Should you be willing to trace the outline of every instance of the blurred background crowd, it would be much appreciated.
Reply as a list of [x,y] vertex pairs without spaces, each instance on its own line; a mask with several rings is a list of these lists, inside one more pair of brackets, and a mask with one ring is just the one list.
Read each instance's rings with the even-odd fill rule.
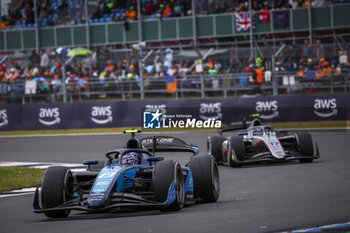
[[[238,90],[243,90],[241,94],[247,94],[251,89],[253,94],[271,94],[271,88],[288,86],[288,90],[281,93],[288,93],[292,90],[302,92],[311,93],[317,85],[320,91],[334,92],[335,88],[344,87],[345,93],[350,83],[349,70],[349,30],[345,27],[336,29],[328,28],[305,31],[292,30],[284,35],[278,31],[289,26],[275,25],[275,13],[292,12],[292,19],[295,12],[280,10],[267,14],[272,20],[261,19],[262,13],[270,10],[306,7],[319,7],[345,2],[349,0],[274,0],[270,1],[252,0],[251,10],[256,12],[260,23],[271,27],[271,32],[265,35],[257,33],[253,36],[239,33],[237,14],[231,14],[236,24],[235,36],[190,39],[185,37],[180,41],[153,41],[145,43],[143,51],[134,47],[136,42],[96,46],[89,48],[70,48],[66,47],[43,49],[38,45],[36,50],[12,51],[7,48],[0,55],[0,96],[48,95],[61,96],[63,92],[84,94],[89,99],[92,95],[104,98],[111,94],[128,93],[132,99],[132,93],[143,94],[142,88],[154,95],[161,93],[176,95],[186,87],[189,94],[195,91],[208,91],[224,90],[223,96],[227,95],[226,90],[231,90],[236,95]],[[2,15],[1,29],[8,29],[5,34],[10,32],[13,27],[19,31],[35,31],[21,28],[32,28],[37,20],[39,27],[69,24],[78,24],[87,22],[105,24],[112,21],[122,21],[126,22],[139,19],[138,14],[144,20],[207,14],[241,13],[249,10],[248,1],[238,0],[100,0],[2,0],[2,7],[4,2],[10,3],[7,10],[1,9]],[[304,82],[308,83],[308,89],[297,84]],[[284,14],[282,19],[290,19],[290,14]],[[282,47],[278,56],[272,56]],[[213,49],[213,54],[209,53],[205,56],[209,49]],[[203,51],[201,56],[197,50]],[[333,9],[332,7],[318,9]],[[248,27],[242,31],[248,32]]]
[[[149,81],[163,80],[161,88],[165,88],[167,77],[176,78],[178,83],[185,80],[189,85],[197,83],[201,75],[214,78],[210,84],[212,88],[217,87],[219,81],[231,75],[238,77],[229,85],[236,86],[260,85],[271,83],[271,72],[284,73],[308,80],[336,80],[338,76],[342,79],[349,76],[350,64],[346,56],[345,61],[339,62],[342,58],[329,52],[328,48],[322,44],[320,39],[313,45],[306,39],[303,44],[293,41],[285,47],[273,66],[270,59],[264,59],[260,57],[236,59],[231,56],[210,56],[204,60],[197,58],[183,58],[179,51],[168,48],[156,51],[145,61],[140,66],[138,51],[131,50],[118,56],[107,46],[95,47],[91,50],[84,49],[80,50],[57,49],[53,50],[41,50],[39,54],[32,50],[26,60],[16,59],[3,61],[0,67],[0,94],[24,93],[25,87],[24,83],[30,80],[36,82],[35,94],[57,93],[62,91],[62,82],[64,74],[71,91],[89,92],[93,91],[110,90],[120,91],[122,82],[133,82],[139,89],[141,68],[145,87],[151,86]],[[74,61],[63,69],[64,61],[75,52]],[[99,97],[107,97],[103,92]],[[168,94],[174,92],[167,90]],[[154,84],[153,89],[158,87]]]
[[[137,9],[138,5],[136,0],[85,0],[55,0],[36,0],[36,2],[29,0],[2,0],[4,3],[9,1],[9,6],[6,12],[2,12],[1,19],[1,29],[10,28],[29,28],[34,26],[36,16],[37,18],[39,27],[43,27],[64,24],[77,24],[84,23],[88,20],[90,24],[97,23],[104,23],[114,21],[137,20],[138,16]],[[192,0],[140,0],[140,11],[144,20],[151,19],[159,19],[173,17],[192,16]],[[249,9],[247,0],[194,0],[196,12],[196,14],[216,14],[238,12],[245,12]],[[306,7],[310,4],[314,7],[320,7],[331,3],[331,1],[323,0],[274,0],[270,1],[264,0],[253,0],[252,11],[266,11],[278,9]],[[333,0],[336,4],[339,0]],[[86,12],[88,19],[85,17]],[[83,7],[87,8],[87,12]],[[343,0],[338,2],[345,2]]]

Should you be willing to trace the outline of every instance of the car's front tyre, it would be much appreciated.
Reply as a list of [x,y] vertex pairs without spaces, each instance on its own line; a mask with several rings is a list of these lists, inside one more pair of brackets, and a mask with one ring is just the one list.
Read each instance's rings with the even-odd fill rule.
[[[61,166],[53,166],[47,168],[43,176],[41,188],[41,195],[42,205],[43,209],[47,209],[56,207],[64,203],[69,200],[70,196],[70,190],[72,183],[72,176],[69,168]],[[56,210],[58,211],[49,212],[45,213],[46,216],[52,218],[61,218],[66,217],[70,214],[70,210]]]
[[212,135],[214,136],[209,136],[207,140],[207,150],[210,155],[214,156],[218,164],[222,164],[223,160],[222,145],[225,140],[225,139],[223,136],[219,135]]
[[297,132],[296,135],[297,145],[297,149],[301,156],[304,156],[305,158],[299,160],[299,162],[305,163],[306,162],[312,162],[313,160],[314,150],[312,138],[309,132]]
[[243,140],[243,138],[239,136],[230,136],[228,139],[228,144],[229,144],[227,153],[226,153],[228,165],[232,167],[237,167],[241,166],[241,165],[234,161],[239,161],[237,162],[243,161],[246,153],[245,150],[245,146]]

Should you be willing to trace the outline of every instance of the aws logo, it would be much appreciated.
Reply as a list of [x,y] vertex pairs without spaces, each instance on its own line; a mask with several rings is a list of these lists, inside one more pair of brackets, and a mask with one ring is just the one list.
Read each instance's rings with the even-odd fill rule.
[[206,120],[211,119],[217,120],[222,118],[222,112],[221,103],[219,102],[215,103],[201,103],[199,109],[200,115],[199,115],[202,120]]
[[[277,118],[279,114],[278,109],[278,101],[276,100],[272,100],[274,101],[258,101],[257,100],[255,109],[259,114],[260,112],[260,118],[265,119],[265,120],[268,119]],[[263,113],[265,114],[262,114]]]
[[153,105],[149,104],[145,106],[145,112],[156,112],[157,110],[164,115],[166,114],[166,106],[165,104]]
[[91,119],[92,121],[98,124],[104,124],[111,123],[113,120],[112,111],[112,107],[110,106],[93,106],[92,108],[91,117],[92,115]]
[[2,127],[6,125],[8,125],[8,121],[7,110],[5,109],[1,110],[0,111],[0,127]]
[[338,112],[337,107],[336,99],[334,98],[330,99],[315,99],[314,106],[314,112],[317,116],[321,117],[326,118],[337,115]]
[[40,123],[45,125],[49,126],[57,124],[61,123],[60,122],[60,117],[59,108],[57,107],[55,108],[40,108],[39,111],[39,119],[38,119]]

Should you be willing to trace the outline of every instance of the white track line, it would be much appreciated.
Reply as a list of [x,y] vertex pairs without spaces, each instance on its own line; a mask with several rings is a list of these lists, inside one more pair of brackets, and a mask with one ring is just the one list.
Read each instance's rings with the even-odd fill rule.
[[51,166],[65,166],[71,168],[86,168],[86,166],[82,164],[66,163],[62,163],[44,162],[22,162],[12,161],[14,162],[8,161],[10,162],[4,161],[0,161],[0,167],[3,166],[7,166],[11,167],[15,166],[19,167],[23,167],[38,168],[45,169]]
[[32,194],[36,191],[36,187],[31,187],[33,188],[26,188],[18,190],[16,190],[5,192],[1,194],[0,193],[0,198],[7,197],[18,196],[23,195],[27,195]]
[[15,193],[11,194],[13,193],[5,194],[0,194],[0,198],[12,197],[19,196],[29,195],[33,195],[34,192],[28,192],[24,193]]
[[[20,135],[0,135],[0,138],[9,138],[28,137],[53,137],[72,136],[104,136],[123,135],[127,135],[123,133],[115,132],[117,133],[76,133],[56,134],[40,134]],[[165,134],[171,133],[172,134],[181,134],[187,132],[192,132],[190,131],[176,131],[174,132],[145,132],[141,133],[144,135]],[[195,131],[198,132],[203,132],[201,131]]]
[[334,229],[336,229],[340,231],[345,228],[350,228],[350,222],[345,222],[347,223],[341,223],[328,225],[312,228],[311,228],[296,230],[288,232],[281,232],[284,233],[297,233],[314,232],[329,232],[329,230]]

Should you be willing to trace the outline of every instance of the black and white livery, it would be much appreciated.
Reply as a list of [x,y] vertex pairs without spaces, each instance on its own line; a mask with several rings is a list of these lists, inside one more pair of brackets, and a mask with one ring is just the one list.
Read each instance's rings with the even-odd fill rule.
[[[262,162],[277,162],[293,160],[298,160],[301,162],[311,162],[315,159],[319,159],[319,153],[317,144],[313,142],[311,135],[305,131],[290,133],[286,130],[274,130],[273,126],[262,124],[258,114],[250,115],[253,119],[249,121],[245,120],[237,122],[233,122],[227,127],[219,130],[219,135],[209,136],[207,140],[207,145],[208,153],[214,156],[219,164],[230,165],[228,166],[235,167],[247,164]],[[244,130],[225,138],[222,134],[223,132],[234,131],[238,131],[239,130]]]
[[[140,131],[132,130],[125,133],[131,133],[131,137],[127,142],[125,148],[113,150],[106,152],[107,161],[89,160],[83,162],[88,166],[86,171],[73,171],[66,167],[58,166],[49,167],[44,173],[40,192],[36,190],[33,202],[33,213],[43,213],[48,217],[54,218],[67,217],[71,210],[79,210],[91,212],[101,212],[125,208],[154,208],[162,210],[173,211],[179,210],[186,205],[204,201],[209,202],[216,202],[220,194],[219,172],[215,158],[210,155],[198,155],[198,147],[186,143],[179,138],[164,136],[155,136],[139,140],[134,135]],[[169,152],[189,152],[193,154],[186,166],[181,166],[177,161],[158,156],[158,152],[164,153]]]

